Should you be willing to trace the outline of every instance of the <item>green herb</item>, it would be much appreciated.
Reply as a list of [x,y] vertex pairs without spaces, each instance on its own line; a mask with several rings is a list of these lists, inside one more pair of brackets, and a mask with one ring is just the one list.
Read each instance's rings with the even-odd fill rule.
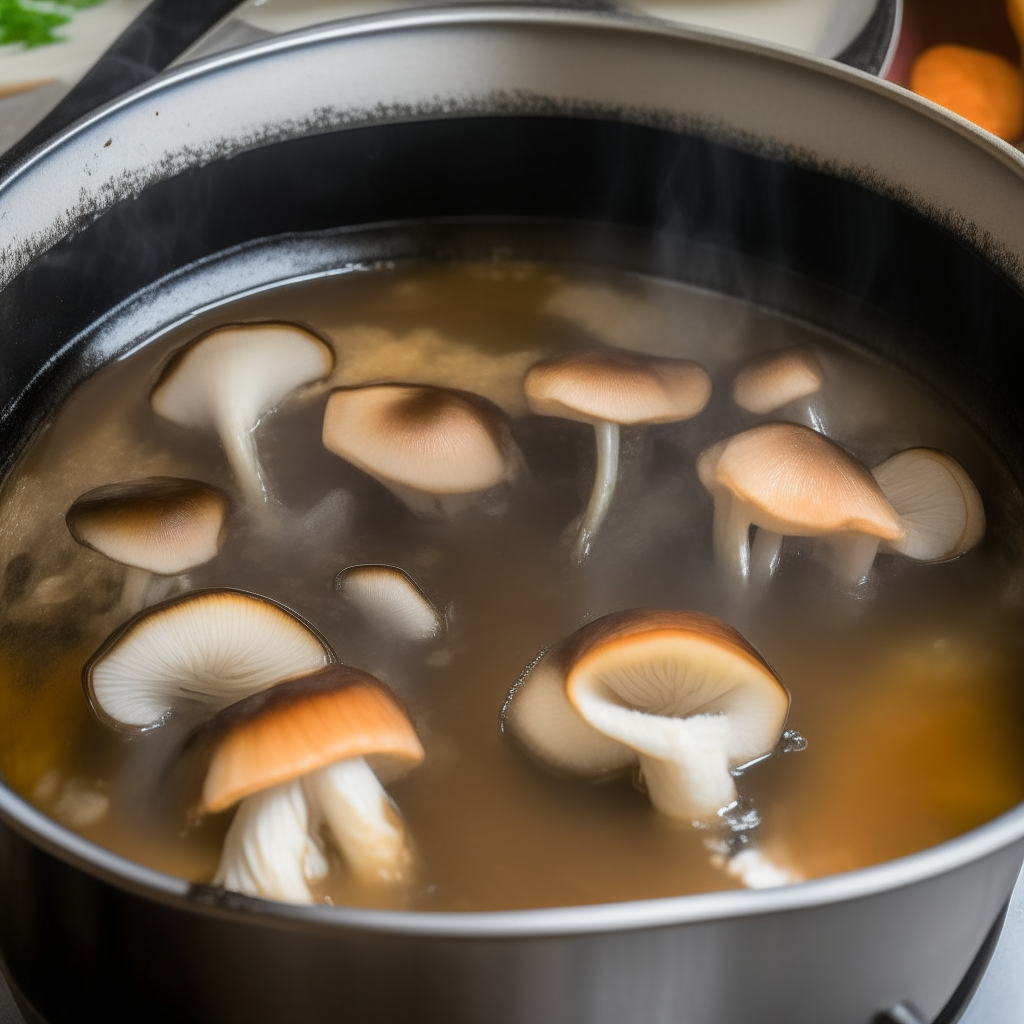
[[71,14],[62,13],[62,10],[76,11],[95,6],[104,0],[51,0],[43,9],[34,5],[27,6],[20,0],[0,0],[0,46],[21,43],[26,49],[63,41],[63,37],[54,34],[54,29],[71,21]]

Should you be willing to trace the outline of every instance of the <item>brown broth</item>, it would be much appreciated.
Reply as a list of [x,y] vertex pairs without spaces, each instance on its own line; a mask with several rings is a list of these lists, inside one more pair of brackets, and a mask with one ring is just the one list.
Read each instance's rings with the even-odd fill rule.
[[[806,878],[861,867],[927,847],[979,825],[1024,799],[1024,716],[1021,708],[1019,614],[1024,595],[1017,490],[1000,464],[966,423],[905,376],[800,323],[709,292],[628,275],[501,261],[384,267],[281,288],[221,307],[94,373],[36,437],[1,493],[0,768],[9,784],[63,823],[120,854],[194,881],[211,878],[230,813],[197,822],[190,817],[198,770],[180,750],[197,714],[182,708],[164,727],[133,737],[103,726],[90,711],[81,686],[81,666],[120,620],[121,567],[73,543],[63,513],[80,492],[106,483],[154,474],[191,476],[238,495],[216,438],[163,421],[148,408],[148,393],[171,353],[203,331],[225,323],[275,319],[306,324],[332,343],[338,358],[332,380],[292,396],[257,428],[258,447],[277,509],[271,526],[257,524],[236,501],[223,551],[212,562],[163,585],[163,595],[224,585],[270,596],[314,622],[344,661],[379,675],[406,702],[428,754],[424,765],[390,787],[415,843],[419,872],[408,887],[371,887],[354,882],[338,859],[317,893],[337,904],[473,910],[591,903],[709,891],[739,884],[710,862],[701,832],[660,819],[630,777],[597,784],[556,777],[530,760],[499,727],[499,712],[508,689],[538,652],[597,614],[634,606],[702,609],[727,618],[760,647],[793,694],[790,721],[810,742],[806,751],[775,757],[744,774],[739,787],[761,814],[757,843],[773,858]],[[973,476],[985,500],[990,529],[982,546],[952,564],[922,565],[882,555],[871,582],[853,596],[841,590],[802,545],[788,541],[779,575],[764,594],[740,599],[723,581],[710,553],[711,500],[695,478],[695,457],[710,443],[759,421],[733,406],[728,391],[737,366],[756,352],[793,344],[813,345],[828,375],[819,403],[828,432],[871,466],[905,446],[928,445],[950,451]],[[377,483],[322,448],[319,427],[329,387],[383,380],[417,381],[461,388],[487,396],[507,410],[530,472],[457,522],[418,521]],[[698,359],[713,375],[715,389],[709,409],[691,422],[625,430],[616,502],[584,567],[571,567],[568,526],[585,503],[593,472],[593,433],[583,425],[528,416],[521,388],[523,373],[540,356],[603,343]],[[450,630],[442,643],[400,647],[377,636],[337,600],[333,577],[349,564],[399,564],[449,616]]]

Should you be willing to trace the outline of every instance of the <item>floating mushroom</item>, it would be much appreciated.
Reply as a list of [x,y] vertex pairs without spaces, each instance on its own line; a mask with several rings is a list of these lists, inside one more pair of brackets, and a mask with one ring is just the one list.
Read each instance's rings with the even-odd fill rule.
[[214,430],[218,434],[239,487],[247,499],[258,504],[266,501],[267,494],[252,434],[261,418],[297,387],[325,378],[333,367],[333,353],[318,337],[295,325],[283,323],[263,323],[217,328],[183,350],[166,368],[151,395],[151,405],[160,416],[186,427]]
[[821,420],[811,402],[800,402],[819,392],[824,382],[824,375],[820,364],[815,355],[806,349],[794,348],[757,357],[746,364],[738,373],[733,384],[732,398],[742,409],[764,416],[791,404],[794,417],[817,430],[822,430]]
[[177,575],[208,561],[216,555],[221,544],[227,500],[218,489],[194,480],[164,477],[153,477],[96,488],[82,495],[73,503],[66,515],[67,528],[77,542],[98,552],[126,567],[121,603],[133,611],[141,607],[152,575]]
[[884,543],[882,549],[902,554],[920,561],[939,561],[954,558],[974,547],[984,536],[986,525],[984,508],[979,494],[968,474],[951,456],[935,449],[915,448],[900,452],[873,469],[872,473],[886,496],[902,520],[904,531],[902,538]]
[[369,624],[383,632],[412,641],[423,641],[438,638],[444,631],[444,619],[407,573],[396,567],[385,565],[354,565],[343,570],[336,576],[336,589],[346,601],[360,612]]
[[[902,522],[868,469],[825,436],[803,425],[771,422],[736,435],[709,448],[698,458],[698,476],[714,499],[714,549],[717,562],[740,578],[768,578],[777,566],[783,536],[822,537],[832,546],[835,572],[850,583],[859,583],[868,575],[881,542],[899,542],[905,534]],[[750,541],[750,525],[757,527],[752,548]]]
[[504,715],[511,732],[539,759],[570,774],[599,778],[639,762],[652,804],[662,813],[674,819],[708,821],[737,797],[733,769],[769,755],[779,742],[789,705],[788,692],[758,652],[734,629],[712,616],[695,612],[633,610],[607,615],[584,626],[545,653],[508,700]]
[[617,477],[620,426],[674,422],[691,418],[705,407],[712,391],[708,373],[691,361],[638,355],[611,349],[576,353],[538,363],[528,371],[523,385],[532,412],[593,425],[596,437],[597,464],[591,498],[582,519],[574,549],[574,560],[580,564],[588,556],[593,540],[611,504]]
[[382,384],[337,390],[329,397],[323,423],[323,446],[380,481],[417,514],[426,517],[451,515],[460,511],[479,494],[513,477],[519,457],[502,411],[488,401],[468,393],[428,385]]
[[310,834],[321,820],[353,872],[364,881],[395,883],[407,876],[413,861],[400,814],[381,783],[401,776],[424,760],[423,748],[409,719],[383,684],[364,672],[338,664],[280,684],[226,708],[203,729],[216,743],[203,788],[202,811],[215,814],[241,802],[226,838],[214,883],[252,895],[302,902],[313,902],[306,883],[324,875],[324,865]]
[[220,708],[287,678],[319,669],[335,660],[327,643],[291,613],[265,598],[234,590],[200,591],[144,611],[115,632],[92,657],[83,670],[83,682],[90,703],[99,716],[111,724],[145,729],[160,725],[177,702],[189,701]]

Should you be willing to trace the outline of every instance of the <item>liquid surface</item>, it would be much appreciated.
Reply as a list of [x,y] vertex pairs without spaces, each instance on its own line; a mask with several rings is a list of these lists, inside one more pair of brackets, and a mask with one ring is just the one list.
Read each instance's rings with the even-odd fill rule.
[[[711,891],[741,884],[712,861],[700,831],[660,818],[631,776],[597,784],[558,777],[533,761],[498,725],[508,689],[540,652],[594,616],[638,606],[703,610],[729,620],[763,652],[793,696],[788,726],[807,737],[808,749],[759,763],[738,781],[760,818],[754,841],[775,863],[806,879],[915,852],[981,824],[1024,799],[1024,725],[1019,618],[1024,595],[1017,492],[999,464],[965,423],[911,381],[815,330],[733,299],[645,278],[528,264],[497,262],[380,268],[283,288],[218,309],[99,371],[78,389],[34,441],[0,494],[0,769],[9,784],[65,825],[120,854],[194,881],[210,881],[231,812],[196,819],[198,766],[183,741],[209,709],[178,708],[164,726],[137,736],[99,723],[82,693],[81,668],[123,619],[121,567],[73,542],[63,520],[70,503],[90,487],[150,475],[181,475],[217,485],[234,500],[223,548],[206,566],[151,584],[148,602],[205,587],[235,587],[271,597],[316,625],[343,661],[380,677],[405,702],[427,753],[423,765],[388,787],[413,837],[418,868],[407,886],[359,885],[336,854],[317,895],[336,904],[475,910],[581,904]],[[806,543],[787,539],[778,575],[762,593],[736,594],[711,557],[711,498],[697,481],[695,459],[710,444],[764,420],[732,405],[730,384],[739,366],[758,351],[810,345],[824,368],[827,383],[812,407],[827,433],[871,467],[904,447],[944,448],[969,471],[985,502],[989,530],[981,546],[950,564],[926,565],[880,555],[869,582],[853,593],[837,584]],[[445,385],[481,394],[507,411],[526,471],[454,520],[420,520],[379,483],[321,447],[321,419],[331,387],[388,380]],[[199,334],[218,325],[268,319],[303,323],[332,344],[337,358],[331,379],[297,392],[261,421],[255,437],[272,495],[270,519],[247,513],[215,436],[162,420],[148,406],[151,389],[171,354]],[[594,472],[594,433],[587,425],[529,415],[521,389],[524,372],[540,357],[603,344],[698,360],[715,385],[706,411],[684,423],[624,429],[619,482],[611,512],[583,566],[571,564],[572,523],[586,504]],[[334,578],[346,566],[371,563],[401,566],[448,619],[440,640],[400,644],[368,626],[336,593]]]

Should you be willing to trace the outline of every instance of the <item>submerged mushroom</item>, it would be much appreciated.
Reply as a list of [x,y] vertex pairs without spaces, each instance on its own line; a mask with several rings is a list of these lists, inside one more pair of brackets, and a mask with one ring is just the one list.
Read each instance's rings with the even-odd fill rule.
[[113,725],[147,729],[161,724],[176,703],[186,700],[220,708],[289,677],[319,669],[335,660],[332,649],[311,628],[283,608],[265,598],[234,590],[200,591],[143,612],[113,633],[83,668],[83,682],[90,703],[100,717]]
[[824,375],[818,359],[807,349],[793,348],[760,356],[747,363],[738,373],[733,384],[733,398],[737,405],[750,412],[764,416],[789,405],[796,419],[817,430],[823,429],[821,419],[811,403],[802,400],[818,393],[824,382]]
[[336,390],[328,400],[323,423],[323,443],[326,448],[383,483],[415,513],[427,517],[456,514],[482,492],[512,478],[518,463],[518,454],[501,410],[486,400],[469,393],[427,385],[381,384]]
[[899,452],[872,470],[872,474],[901,519],[905,530],[902,538],[884,544],[883,549],[923,561],[948,560],[966,552],[980,542],[986,530],[985,512],[980,495],[967,473],[951,456],[935,449],[915,448]]
[[412,857],[401,816],[381,783],[398,778],[423,761],[424,750],[408,717],[384,685],[366,672],[335,664],[317,672],[277,684],[224,710],[204,728],[216,743],[202,792],[202,811],[215,814],[241,802],[226,837],[214,883],[251,895],[301,902],[313,902],[307,883],[323,876],[325,865],[311,836],[322,822],[353,872],[366,882],[400,882],[411,869]]
[[152,575],[177,575],[212,559],[219,551],[228,501],[220,490],[198,481],[165,477],[152,477],[99,487],[80,496],[67,511],[66,522],[70,533],[77,542],[98,552],[126,567],[121,603],[133,611],[141,607]]
[[336,588],[340,595],[376,629],[410,641],[423,641],[437,638],[443,633],[445,624],[442,616],[407,573],[396,567],[385,565],[354,565],[342,570],[336,577]]
[[580,564],[588,556],[593,540],[610,507],[617,480],[620,426],[675,422],[696,416],[707,404],[712,387],[706,370],[691,361],[638,355],[617,350],[595,350],[558,357],[536,364],[526,375],[524,386],[529,406],[534,413],[591,424],[596,434],[597,464],[591,497],[581,522],[574,548],[574,560]]
[[333,352],[318,337],[295,325],[283,323],[261,323],[218,328],[186,347],[165,369],[151,396],[151,405],[160,416],[186,427],[214,430],[218,434],[242,494],[253,503],[265,503],[267,494],[252,434],[261,418],[297,387],[325,378],[333,367]]
[[[905,533],[902,522],[871,473],[847,452],[821,434],[803,425],[771,422],[736,435],[709,448],[698,458],[698,476],[714,499],[714,553],[719,564],[740,578],[768,578],[777,567],[783,536],[822,537],[832,546],[835,572],[845,580],[856,585],[868,575],[881,542],[899,542]],[[750,526],[758,527],[751,547]]]
[[613,773],[639,762],[653,806],[668,817],[688,821],[713,821],[718,811],[737,798],[732,770],[769,755],[778,744],[788,712],[789,694],[763,658],[736,630],[714,617],[698,612],[632,610],[608,615],[587,624],[548,651],[509,697],[503,716],[511,732],[540,760],[567,773],[594,778]]

